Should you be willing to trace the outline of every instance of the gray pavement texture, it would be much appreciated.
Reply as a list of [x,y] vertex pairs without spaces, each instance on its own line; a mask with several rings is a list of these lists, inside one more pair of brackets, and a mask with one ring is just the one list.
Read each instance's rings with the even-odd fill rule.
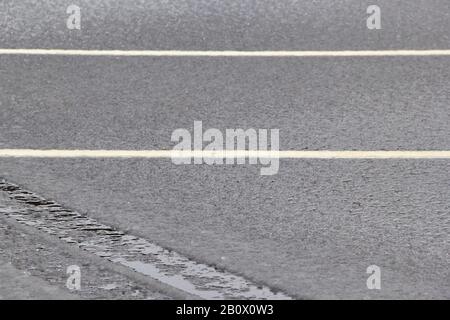
[[[37,47],[55,48],[142,49],[243,50],[302,50],[415,48],[440,49],[450,47],[450,3],[446,0],[341,0],[337,2],[328,0],[233,0],[229,1],[211,0],[180,0],[176,1],[156,0],[152,1],[140,0],[19,0],[3,0],[0,4],[0,38],[5,46],[12,48]],[[73,3],[82,8],[83,26],[80,31],[72,32],[66,29],[66,8]],[[377,4],[383,9],[382,31],[374,32],[366,28],[367,6]]]
[[60,299],[69,300],[76,299],[76,295],[70,294],[55,286],[49,284],[37,277],[31,276],[25,272],[17,269],[9,263],[0,262],[0,300],[36,300],[40,299],[51,300],[62,300]]
[[[449,160],[282,160],[279,175],[260,177],[257,166],[175,166],[168,160],[94,160],[0,159],[0,176],[123,230],[127,230],[197,260],[222,267],[300,298],[376,299],[381,298],[450,298],[450,205]],[[105,58],[0,56],[0,148],[172,149],[171,134],[177,127],[192,130],[194,120],[202,120],[204,128],[280,128],[281,150],[450,150],[450,61],[449,57],[316,59],[182,58]],[[3,1],[0,5],[0,48],[24,48],[271,50],[411,49],[450,49],[450,3],[446,1],[375,1],[382,9],[382,31],[367,31],[365,8],[374,1],[176,1],[78,1],[84,18],[81,31],[70,32],[65,27],[65,7],[72,1]],[[366,290],[366,267],[375,264],[382,268],[382,290]]]

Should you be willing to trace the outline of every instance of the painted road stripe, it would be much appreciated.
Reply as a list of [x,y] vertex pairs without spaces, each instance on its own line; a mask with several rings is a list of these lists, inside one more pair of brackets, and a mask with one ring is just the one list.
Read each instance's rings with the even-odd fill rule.
[[189,50],[93,50],[49,49],[0,49],[0,55],[52,55],[75,56],[108,56],[141,57],[296,57],[300,58],[305,57],[381,57],[432,56],[450,56],[450,49],[436,50],[353,50],[331,51],[211,51]]
[[0,158],[190,158],[194,157],[215,158],[264,158],[297,159],[450,159],[450,150],[432,151],[332,151],[328,150],[314,151],[296,150],[274,151],[223,150],[219,151],[186,151],[164,150],[53,150],[31,149],[0,149]]

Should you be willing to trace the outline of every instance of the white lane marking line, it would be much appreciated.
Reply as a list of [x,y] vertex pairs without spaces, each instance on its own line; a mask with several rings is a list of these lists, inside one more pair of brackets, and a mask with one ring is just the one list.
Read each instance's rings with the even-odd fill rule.
[[234,158],[238,157],[255,158],[306,159],[450,159],[450,150],[426,151],[339,151],[324,150],[312,151],[296,150],[274,151],[223,150],[219,151],[202,151],[198,150],[188,151],[162,150],[53,150],[31,149],[0,149],[0,158],[96,158],[190,158],[194,157],[215,158]]
[[436,50],[352,50],[330,51],[231,51],[233,50],[217,51],[185,50],[86,50],[78,49],[74,50],[70,49],[0,49],[0,55],[54,55],[77,56],[114,56],[147,57],[389,57],[420,56],[450,56],[450,49]]

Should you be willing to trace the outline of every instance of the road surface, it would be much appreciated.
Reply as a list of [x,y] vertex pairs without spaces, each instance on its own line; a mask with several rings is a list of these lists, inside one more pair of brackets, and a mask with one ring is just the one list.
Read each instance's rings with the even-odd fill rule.
[[[219,267],[297,298],[377,299],[382,298],[450,298],[449,252],[450,246],[450,160],[281,159],[278,175],[261,176],[256,165],[175,165],[168,159],[54,159],[0,158],[0,177],[119,229],[175,251],[195,261]],[[170,134],[177,128],[193,129],[194,121],[203,121],[203,128],[280,129],[280,150],[450,150],[450,56],[383,57],[285,57],[115,57],[0,55],[0,149],[166,150],[174,147]],[[375,1],[382,13],[382,30],[367,30],[367,8],[373,1],[176,1],[76,1],[81,10],[81,30],[68,30],[66,9],[73,1],[7,1],[0,3],[0,48],[5,49],[234,50],[415,50],[450,49],[450,5],[447,0]],[[368,290],[366,268],[372,264],[381,267],[382,290]]]

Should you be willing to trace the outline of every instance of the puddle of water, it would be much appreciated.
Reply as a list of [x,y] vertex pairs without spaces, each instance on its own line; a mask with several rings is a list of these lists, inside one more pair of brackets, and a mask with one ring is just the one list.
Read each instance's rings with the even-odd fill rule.
[[167,250],[144,239],[130,235],[75,212],[61,206],[52,201],[48,201],[31,192],[24,190],[18,186],[4,181],[0,181],[0,193],[6,194],[10,200],[0,206],[0,212],[22,223],[58,237],[68,243],[75,244],[80,248],[110,261],[127,267],[137,272],[189,293],[205,299],[292,299],[287,295],[280,292],[275,292],[266,286],[259,285],[240,276],[224,271],[220,271],[210,266],[193,261],[175,252]]

